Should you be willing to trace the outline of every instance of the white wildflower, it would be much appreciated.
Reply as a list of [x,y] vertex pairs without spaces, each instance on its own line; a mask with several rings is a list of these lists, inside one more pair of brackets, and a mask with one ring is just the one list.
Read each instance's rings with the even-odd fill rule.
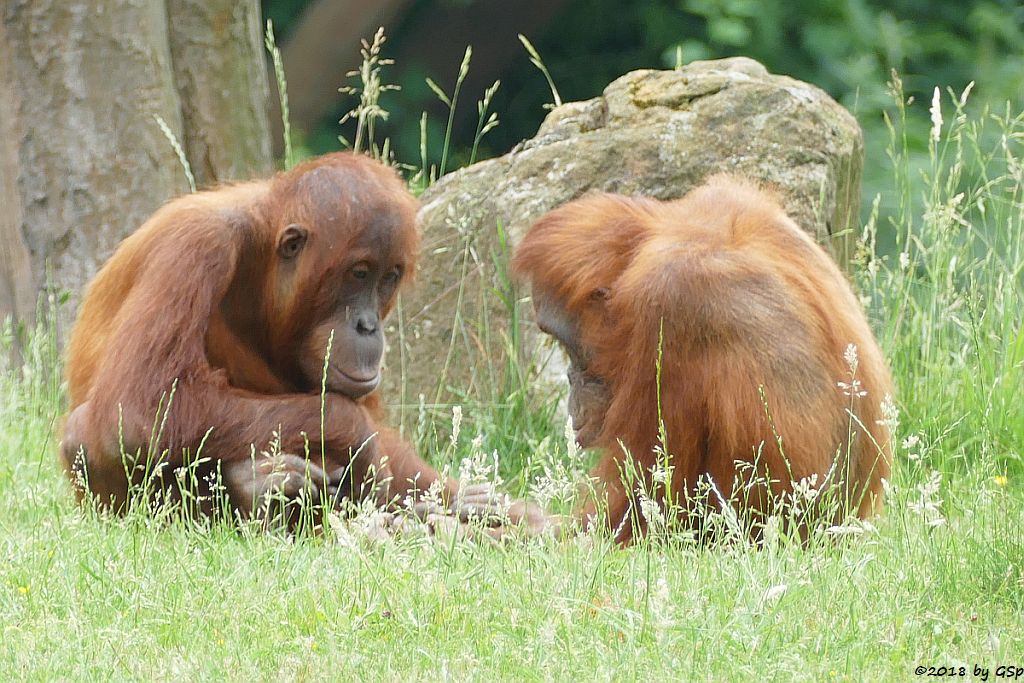
[[859,536],[865,534],[873,534],[877,532],[877,528],[867,520],[862,520],[854,518],[840,525],[834,525],[827,528],[826,533],[830,535],[838,537],[843,536]]
[[673,467],[669,466],[663,466],[659,464],[653,467],[651,471],[651,475],[653,483],[664,484],[669,481]]
[[852,373],[856,373],[859,364],[858,351],[856,345],[851,342],[846,348],[844,352],[844,359],[846,362]]
[[759,610],[770,607],[782,597],[788,589],[788,585],[784,584],[779,584],[770,587],[765,590],[760,600]]
[[80,493],[84,494],[88,491],[87,470],[87,464],[84,450],[84,446],[80,445],[79,446],[73,461],[72,471],[74,472],[73,485]]
[[640,512],[647,524],[648,532],[652,534],[665,529],[666,525],[666,521],[665,514],[658,502],[652,499],[644,492],[640,490],[638,497]]
[[817,484],[818,480],[818,473],[814,473],[808,477],[805,477],[794,483],[790,496],[792,508],[792,514],[795,516],[800,516],[810,507],[818,496],[820,491]]
[[373,543],[391,542],[394,533],[395,521],[395,515],[377,507],[371,500],[364,500],[356,508],[355,513],[347,522],[348,532],[354,534],[356,538]]
[[491,482],[498,488],[502,483],[499,473],[499,458],[497,450],[492,451],[490,458],[483,450],[473,452],[461,461],[459,470],[460,478],[464,484],[471,484]]
[[841,389],[845,396],[861,398],[867,396],[867,391],[862,388],[862,384],[859,379],[854,379],[850,382],[837,382],[837,386]]
[[922,445],[920,437],[918,434],[911,434],[902,440],[901,446],[907,453],[908,460],[913,461],[917,461],[921,459],[922,455],[922,451],[918,449],[918,445]]
[[940,204],[927,206],[923,216],[925,222],[939,228],[950,227],[955,224],[965,228],[971,226],[964,217],[961,205],[965,197],[964,193],[958,193]]
[[851,342],[844,351],[843,356],[846,363],[850,371],[850,382],[838,381],[837,385],[843,392],[846,396],[861,398],[867,395],[859,379],[856,379],[856,375],[859,365],[859,359],[857,346]]
[[552,501],[566,502],[577,492],[579,480],[584,476],[581,453],[576,441],[571,418],[567,418],[564,428],[564,435],[568,457],[562,458],[549,447],[538,449],[541,454],[540,465],[542,472],[530,486],[531,494],[541,508],[547,508]]
[[931,105],[929,111],[930,113],[932,126],[930,136],[932,141],[938,142],[940,139],[943,122],[941,110],[941,96],[939,88],[936,86],[934,89]]
[[556,641],[557,633],[557,625],[554,620],[549,620],[542,624],[538,632],[538,640],[542,647],[546,649],[554,645]]
[[932,527],[942,526],[947,522],[941,512],[942,500],[938,495],[941,484],[941,474],[937,471],[933,471],[927,480],[917,487],[919,495],[918,500],[909,502],[908,508],[921,515],[927,526]]
[[403,504],[406,509],[412,509],[417,502],[443,510],[448,507],[444,499],[444,482],[449,476],[448,468],[446,466],[439,474],[440,476],[423,492],[417,498],[411,493],[403,500]]
[[452,411],[452,424],[451,443],[454,448],[458,441],[463,414],[461,406],[453,406]]
[[899,254],[899,266],[902,271],[906,271],[909,266],[910,260],[909,253],[906,251],[904,251]]
[[975,81],[971,81],[965,88],[961,95],[959,99],[959,103],[962,108],[965,105],[970,94],[972,90],[975,85]]
[[782,520],[779,515],[770,515],[764,522],[761,541],[764,548],[771,549],[778,547],[782,534]]
[[810,476],[802,478],[793,485],[793,495],[800,498],[808,501],[812,501],[818,496],[819,490],[817,486],[818,478],[818,473],[812,473]]
[[[713,502],[717,503],[718,512],[721,516],[727,532],[729,536],[736,540],[740,540],[746,537],[743,528],[736,511],[730,502],[725,499],[714,480],[708,474],[707,478],[708,490],[715,497]],[[711,500],[710,494],[707,499]]]
[[332,511],[328,513],[327,520],[329,527],[335,535],[335,540],[343,547],[354,552],[358,553],[360,550],[358,541],[343,518],[337,513]]
[[880,409],[882,414],[882,419],[876,422],[888,428],[890,432],[894,434],[899,425],[899,410],[891,394],[886,393],[880,405]]

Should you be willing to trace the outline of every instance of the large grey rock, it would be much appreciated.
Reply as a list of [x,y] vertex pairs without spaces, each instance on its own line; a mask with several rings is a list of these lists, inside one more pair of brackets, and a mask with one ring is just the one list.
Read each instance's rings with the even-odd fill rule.
[[[492,376],[484,370],[510,349],[522,359],[537,359],[538,336],[531,330],[531,308],[520,299],[526,292],[509,290],[506,274],[509,254],[532,222],[547,211],[591,191],[608,191],[666,199],[680,197],[710,174],[726,171],[741,174],[778,187],[790,215],[845,263],[858,215],[863,149],[861,130],[853,117],[820,89],[787,77],[772,75],[760,64],[745,57],[694,63],[675,71],[635,71],[616,80],[596,99],[563,105],[551,111],[535,136],[502,157],[475,164],[443,178],[424,193],[419,217],[424,243],[416,286],[404,299],[392,332],[389,377],[388,398],[405,406],[415,405],[420,393],[430,403],[493,395]],[[521,317],[513,330],[511,309],[517,300]],[[395,413],[406,419],[410,410]]]

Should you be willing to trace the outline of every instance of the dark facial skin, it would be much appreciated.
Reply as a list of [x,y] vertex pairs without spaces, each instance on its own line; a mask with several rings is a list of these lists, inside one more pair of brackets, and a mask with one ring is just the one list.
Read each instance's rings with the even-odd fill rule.
[[[280,190],[284,196],[296,195],[289,203],[273,204],[241,216],[240,221],[263,221],[250,229],[254,236],[243,245],[235,276],[220,304],[207,341],[210,363],[227,371],[233,386],[263,393],[319,393],[323,384],[327,391],[357,399],[374,391],[380,383],[380,370],[385,344],[382,322],[390,310],[402,280],[414,266],[415,247],[414,208],[411,200],[381,191],[381,180],[337,168],[319,168],[302,175],[297,188]],[[260,283],[261,291],[254,291],[253,283]]]
[[362,260],[352,264],[345,276],[344,294],[336,304],[336,312],[329,323],[334,331],[331,359],[327,371],[327,389],[356,398],[373,391],[380,382],[380,367],[384,349],[382,318],[386,306],[393,296],[401,277],[401,266],[394,264],[383,264],[367,260]]
[[[328,346],[332,349],[326,371],[326,390],[358,398],[372,392],[380,383],[380,367],[385,344],[382,321],[390,306],[404,272],[405,265],[401,256],[380,248],[381,242],[370,239],[345,247],[349,257],[339,267],[334,269],[320,282],[316,292],[303,296],[312,304],[316,317],[305,340],[300,343],[301,349],[300,369],[306,383],[318,389],[324,372],[324,360]],[[278,251],[281,259],[316,258],[316,254],[307,253],[317,248],[329,248],[324,245],[314,245],[311,240],[297,248],[288,247],[287,237],[283,234]],[[289,227],[300,231],[303,227],[297,225]]]
[[591,447],[600,435],[611,396],[604,379],[588,372],[589,353],[582,345],[577,321],[567,314],[555,299],[546,295],[534,293],[534,303],[537,323],[540,329],[557,340],[568,355],[570,363],[567,374],[570,390],[568,401],[568,411],[573,423],[576,441],[581,448]]

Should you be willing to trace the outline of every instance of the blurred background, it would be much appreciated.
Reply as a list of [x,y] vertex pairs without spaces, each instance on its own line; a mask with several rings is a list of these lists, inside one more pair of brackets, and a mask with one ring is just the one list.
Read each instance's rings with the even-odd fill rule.
[[[926,121],[934,86],[960,93],[972,80],[974,106],[1018,107],[1024,100],[1024,4],[1014,0],[618,0],[380,0],[262,0],[263,17],[272,21],[284,57],[295,138],[304,153],[319,153],[339,148],[338,135],[353,136],[352,123],[340,127],[338,121],[356,102],[337,90],[351,81],[345,75],[360,64],[359,43],[383,24],[388,36],[382,55],[395,61],[383,69],[383,80],[401,88],[381,94],[381,106],[391,114],[378,133],[390,138],[398,160],[419,164],[420,156],[420,118],[427,111],[426,148],[429,162],[440,161],[449,109],[425,83],[429,77],[450,95],[467,45],[473,47],[472,60],[455,111],[450,168],[466,163],[477,123],[476,102],[494,81],[501,80],[490,110],[498,113],[499,125],[484,137],[478,159],[499,155],[534,134],[553,95],[516,35],[522,33],[535,45],[564,102],[595,97],[612,79],[637,68],[671,68],[679,62],[743,55],[761,61],[771,72],[789,75],[822,87],[856,115],[866,135],[865,208],[892,184],[892,171],[886,152],[889,137],[883,113],[896,107],[887,85],[894,69],[902,79],[910,117]],[[911,161],[926,162],[928,125],[908,126]],[[279,156],[281,135],[274,134]]]
[[[419,168],[436,177],[478,159],[501,155],[536,131],[552,101],[576,101],[598,96],[611,81],[635,69],[665,69],[704,59],[747,55],[773,71],[818,85],[852,111],[864,129],[866,154],[860,219],[867,223],[877,197],[879,250],[891,254],[897,224],[920,199],[908,186],[930,167],[930,105],[938,86],[949,126],[962,93],[973,83],[965,114],[986,119],[987,112],[1018,113],[1024,104],[1024,5],[1018,0],[419,0],[154,0],[140,4],[113,0],[7,0],[0,5],[0,319],[33,320],[41,291],[75,306],[77,294],[122,239],[172,196],[225,181],[264,175],[299,158],[339,149],[356,139],[356,122],[346,113],[358,108],[373,124],[372,140],[405,168],[419,190],[430,180]],[[288,159],[277,81],[286,80],[293,152]],[[367,39],[375,43],[375,68],[357,76]],[[993,126],[975,144],[990,150],[1006,135]],[[1007,154],[995,154],[993,173],[1005,171]],[[986,178],[964,171],[961,187]],[[477,103],[489,98],[482,125]],[[373,38],[383,26],[387,41]],[[264,48],[268,21],[274,29]],[[903,81],[890,88],[894,73]]]

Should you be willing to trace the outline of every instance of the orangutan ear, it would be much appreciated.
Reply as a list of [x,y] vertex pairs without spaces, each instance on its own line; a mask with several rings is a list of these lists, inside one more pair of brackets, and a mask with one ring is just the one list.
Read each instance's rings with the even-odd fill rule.
[[289,224],[282,232],[278,239],[277,250],[280,257],[287,260],[295,258],[302,250],[307,240],[308,232],[305,227],[299,224]]

